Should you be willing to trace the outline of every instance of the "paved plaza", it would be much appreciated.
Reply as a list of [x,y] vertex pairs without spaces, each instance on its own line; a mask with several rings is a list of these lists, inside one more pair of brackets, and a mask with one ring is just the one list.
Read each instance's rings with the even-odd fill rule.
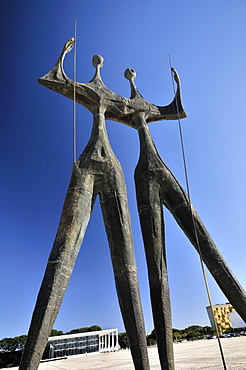
[[[174,344],[175,360],[175,370],[205,370],[203,369],[218,370],[224,370],[219,350],[217,338],[209,340],[201,340]],[[135,370],[132,361],[130,351],[126,350],[122,350],[118,352],[104,353],[85,356],[74,356],[66,359],[47,362],[40,363],[39,370]],[[222,338],[221,341],[226,362],[227,370],[246,370],[246,336],[242,337]],[[160,370],[158,356],[156,347],[152,347],[148,349],[151,370]]]

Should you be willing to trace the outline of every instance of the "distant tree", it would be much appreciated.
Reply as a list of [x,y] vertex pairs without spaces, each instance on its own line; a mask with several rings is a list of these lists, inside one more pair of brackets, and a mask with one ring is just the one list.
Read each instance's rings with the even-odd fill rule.
[[184,333],[184,329],[180,329],[174,328],[172,330],[173,333],[176,332],[182,335]]
[[199,338],[201,335],[199,331],[197,332],[198,331],[193,331],[189,330],[189,331],[185,333],[185,339],[189,340],[192,339]]
[[6,352],[11,352],[16,350],[18,346],[18,342],[14,339],[16,338],[3,338],[0,342],[0,347],[1,351]]
[[190,326],[186,328],[185,327],[185,332],[200,332],[202,329],[202,327],[197,325],[193,325],[191,326]]
[[151,345],[156,344],[156,335],[155,330],[154,328],[150,334],[146,336],[147,344],[147,345]]
[[152,339],[147,336],[147,346],[151,346],[156,344],[156,340]]
[[8,352],[0,352],[0,369],[5,368],[15,367],[19,366],[20,361],[22,354],[22,350],[18,350],[20,351]]
[[68,334],[72,334],[83,333],[88,331],[88,328],[86,327],[83,328],[73,329],[70,331],[65,333]]
[[222,332],[225,333],[231,333],[244,332],[246,331],[246,327],[233,328],[231,327],[226,329]]
[[90,326],[89,329],[88,327],[89,331],[100,331],[103,329],[101,327],[97,325],[92,325],[94,326]]
[[151,333],[148,335],[147,334],[147,339],[152,339],[156,341],[156,333],[154,328]]
[[178,331],[173,331],[173,339],[174,341],[178,341],[182,339],[182,334]]
[[22,350],[24,347],[26,340],[27,336],[25,335],[20,335],[22,336],[11,338],[3,338],[0,342],[0,368],[14,367],[19,365],[20,359],[22,354]]
[[87,332],[96,331],[101,331],[102,329],[101,327],[97,325],[92,325],[94,326],[80,328],[76,329],[72,329],[72,330],[66,333],[67,334],[74,334]]
[[14,352],[14,351],[23,349],[26,341],[27,336],[25,335],[20,335],[22,336],[11,338],[4,338],[1,340],[0,341],[0,351],[7,352]]
[[125,349],[129,347],[129,343],[127,335],[124,331],[123,333],[119,333],[118,337],[119,345],[121,349]]
[[57,329],[52,329],[50,335],[50,337],[55,336],[64,335],[63,331],[55,330]]
[[22,350],[24,347],[27,339],[27,335],[22,335],[18,337],[14,337],[17,339],[18,343],[17,351],[18,350]]
[[204,326],[203,328],[202,326],[201,332],[204,336],[209,335],[214,335],[215,333],[215,329],[213,327],[209,326]]
[[[172,329],[173,335],[173,340],[191,339],[195,338],[194,339],[203,337],[207,335],[214,335],[215,331],[214,330],[211,326],[204,326],[204,327],[197,325],[192,325],[184,329],[180,329],[174,328]],[[153,329],[151,333],[147,336],[147,341],[151,339],[152,339],[156,340],[155,329]]]

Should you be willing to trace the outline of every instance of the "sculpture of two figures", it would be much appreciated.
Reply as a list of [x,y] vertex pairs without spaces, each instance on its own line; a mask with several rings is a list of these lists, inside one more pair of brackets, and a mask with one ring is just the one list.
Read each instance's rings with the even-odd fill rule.
[[146,101],[139,93],[134,82],[136,75],[133,69],[125,70],[125,77],[130,81],[131,95],[129,99],[118,95],[109,90],[102,81],[99,70],[103,65],[103,58],[97,55],[93,57],[93,64],[96,69],[93,79],[88,83],[77,83],[67,77],[63,68],[63,61],[66,53],[72,49],[75,39],[70,39],[65,45],[60,57],[51,71],[39,80],[40,84],[69,98],[74,99],[74,86],[76,102],[87,108],[93,114],[93,126],[90,139],[82,154],[74,164],[70,183],[66,197],[57,233],[37,300],[19,370],[34,370],[38,368],[41,357],[57,315],[83,239],[96,197],[99,196],[109,244],[120,308],[128,337],[135,370],[150,370],[149,365],[143,316],[140,297],[125,184],[121,166],[114,154],[106,132],[105,119],[121,122],[134,128],[138,131],[140,142],[140,156],[135,172],[135,180],[138,208],[147,262],[153,317],[156,334],[161,369],[174,370],[172,327],[164,235],[163,205],[168,208],[195,248],[198,249],[191,214],[192,213],[199,241],[202,258],[223,292],[242,318],[246,321],[246,295],[220,254],[208,232],[195,211],[189,203],[187,195],[159,155],[147,127],[148,123],[161,120],[170,120],[186,117],[180,98],[180,85],[177,73],[173,68],[174,79],[178,85],[173,103],[163,107],[156,106]]

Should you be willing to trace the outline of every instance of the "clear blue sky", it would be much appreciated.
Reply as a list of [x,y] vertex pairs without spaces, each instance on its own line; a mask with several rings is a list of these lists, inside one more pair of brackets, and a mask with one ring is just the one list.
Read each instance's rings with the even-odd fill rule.
[[[72,168],[72,148],[73,102],[66,98],[39,85],[36,80],[49,71],[56,61],[64,44],[73,34],[74,19],[77,19],[77,81],[88,82],[95,74],[90,60],[94,54],[100,54],[106,59],[101,73],[104,83],[117,94],[130,97],[129,84],[123,75],[126,68],[134,68],[137,73],[136,85],[143,96],[156,105],[167,105],[173,97],[168,57],[171,53],[173,65],[178,71],[181,79],[183,103],[188,115],[182,123],[192,202],[225,259],[244,288],[246,288],[245,262],[246,258],[246,198],[245,194],[246,182],[246,122],[244,110],[246,99],[246,4],[244,0],[171,1],[161,0],[50,1],[11,0],[1,3],[1,93],[0,162],[1,170],[0,190],[1,204],[0,221],[1,271],[0,338],[16,336],[27,333],[36,298],[56,232]],[[55,325],[56,329],[66,331],[76,328],[96,324],[105,329],[116,327],[124,331],[116,295],[110,258],[100,208],[97,202],[90,221],[82,247]],[[205,307],[208,303],[197,253],[165,210],[167,252],[174,328],[183,328],[193,324],[209,325]],[[137,211],[133,175],[139,153],[138,135],[135,130],[116,122],[106,122],[112,146],[123,167],[127,186],[136,256],[147,332],[153,330],[145,259]],[[150,124],[150,130],[160,154],[182,185],[185,186],[178,127],[176,121],[162,121]],[[93,117],[84,107],[77,106],[77,146],[79,155],[90,137]],[[214,304],[227,301],[209,275],[210,287]],[[66,56],[65,66],[67,74],[72,77],[73,53]]]

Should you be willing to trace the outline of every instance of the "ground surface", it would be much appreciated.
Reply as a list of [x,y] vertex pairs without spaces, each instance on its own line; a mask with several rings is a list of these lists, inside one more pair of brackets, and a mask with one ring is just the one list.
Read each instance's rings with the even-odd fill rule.
[[[175,360],[175,370],[205,370],[203,369],[217,370],[224,369],[221,358],[217,339],[203,340],[174,344]],[[123,350],[118,352],[93,355],[82,357],[73,356],[67,359],[41,363],[38,370],[135,370],[132,362],[130,351]],[[227,370],[246,370],[246,336],[244,337],[222,338],[221,342],[226,363]],[[156,370],[160,368],[156,346],[148,349],[151,370]],[[17,369],[18,368],[12,368],[12,370]]]

